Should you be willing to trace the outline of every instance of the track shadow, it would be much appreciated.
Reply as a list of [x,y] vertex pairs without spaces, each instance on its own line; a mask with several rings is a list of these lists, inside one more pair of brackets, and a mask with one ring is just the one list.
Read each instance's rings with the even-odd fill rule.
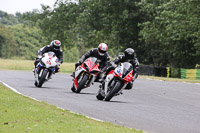
[[108,103],[130,103],[132,102],[122,101],[112,100],[110,101],[98,100],[94,100],[97,101]]
[[71,91],[66,92],[64,93],[70,93],[72,94],[83,95],[81,94],[86,95],[96,95],[96,93],[89,93],[85,92],[75,93]]
[[58,89],[60,88],[48,87],[37,87],[33,85],[34,86],[27,86],[25,87],[32,88],[39,89],[37,88],[42,89]]
[[131,102],[119,101],[114,101],[116,100],[112,101],[113,100],[109,101],[105,101],[105,102],[116,103],[131,103]]
[[42,89],[57,89],[58,90],[60,88],[48,87],[39,87]]

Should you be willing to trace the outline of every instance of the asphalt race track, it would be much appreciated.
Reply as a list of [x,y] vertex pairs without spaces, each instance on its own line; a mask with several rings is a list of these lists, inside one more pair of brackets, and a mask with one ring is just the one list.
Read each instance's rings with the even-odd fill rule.
[[85,89],[79,94],[72,93],[71,90],[72,79],[69,74],[57,74],[52,76],[52,79],[45,83],[42,88],[36,88],[34,85],[34,77],[32,72],[18,71],[0,71],[0,80],[12,87],[24,95],[32,97],[50,104],[55,105],[61,108],[85,115],[91,117],[105,121],[134,128],[143,130],[149,133],[200,133],[200,84],[196,84],[179,82],[169,82],[165,81],[153,80],[143,78],[139,78],[135,81],[134,88],[123,92],[125,94],[112,98],[111,102],[99,101],[96,98],[96,93],[98,90],[99,82],[89,88]]

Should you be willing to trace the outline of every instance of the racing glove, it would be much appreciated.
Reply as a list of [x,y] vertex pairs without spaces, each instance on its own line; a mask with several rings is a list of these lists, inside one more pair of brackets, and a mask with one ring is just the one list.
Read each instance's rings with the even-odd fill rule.
[[113,67],[117,67],[117,66],[114,62],[110,62],[111,66]]

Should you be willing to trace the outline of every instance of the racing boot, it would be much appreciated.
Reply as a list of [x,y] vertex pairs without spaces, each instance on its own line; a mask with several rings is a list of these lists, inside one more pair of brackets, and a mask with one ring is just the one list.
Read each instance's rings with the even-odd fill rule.
[[75,78],[75,72],[73,72],[70,76],[74,78]]

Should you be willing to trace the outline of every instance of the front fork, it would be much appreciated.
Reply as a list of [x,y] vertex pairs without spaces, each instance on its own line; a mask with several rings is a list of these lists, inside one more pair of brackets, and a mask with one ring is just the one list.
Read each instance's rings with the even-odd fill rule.
[[[104,89],[104,93],[107,94],[108,89],[108,85],[110,82],[113,82],[113,80],[111,80],[115,77],[113,76],[115,75],[111,74],[107,76],[105,80]],[[122,87],[118,93],[120,94],[124,89],[127,85],[127,83],[124,83],[123,87]],[[113,86],[115,85],[110,85]],[[114,83],[112,83],[112,84],[113,84]]]
[[114,77],[114,75],[113,74],[109,74],[109,76],[108,74],[105,80],[104,89],[105,94],[107,94],[108,89],[108,85],[110,82]]
[[[35,69],[35,79],[38,83],[39,82],[39,78],[42,76],[43,72],[44,71],[48,71],[48,69],[47,69],[43,68],[45,69],[40,69],[39,74],[38,74]],[[47,80],[50,75],[51,72],[48,72],[45,78]]]

